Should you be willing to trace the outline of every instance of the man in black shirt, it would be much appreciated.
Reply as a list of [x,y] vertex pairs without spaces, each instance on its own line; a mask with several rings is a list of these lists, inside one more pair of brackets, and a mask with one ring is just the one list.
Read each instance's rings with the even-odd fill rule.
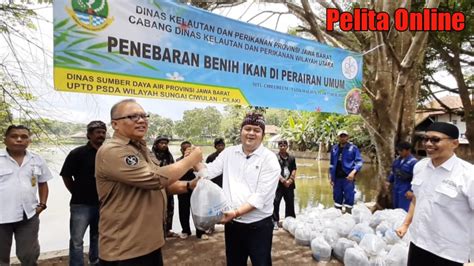
[[[180,235],[180,239],[185,239],[191,235],[190,222],[190,209],[191,205],[190,201],[191,199],[192,191],[189,187],[187,193],[178,194],[178,203],[179,215],[180,223],[182,228],[182,232]],[[190,148],[191,148],[192,144],[188,141],[183,141],[181,144],[181,150],[182,156],[175,161],[181,161],[184,157],[185,151]],[[191,181],[196,178],[193,172],[193,169],[189,169],[184,176],[179,179],[182,181]],[[207,240],[208,238],[204,231],[200,230],[196,228],[196,237],[200,239]]]
[[296,166],[295,157],[290,155],[287,151],[288,147],[288,142],[285,140],[280,140],[278,143],[279,149],[279,153],[277,153],[277,157],[280,164],[281,169],[281,173],[279,179],[279,183],[276,191],[276,195],[274,201],[274,209],[273,218],[275,225],[275,229],[278,229],[279,224],[278,223],[280,219],[279,214],[279,210],[281,199],[284,198],[285,202],[285,217],[291,216],[295,218],[294,199],[294,195],[296,172],[297,168]]
[[[225,148],[225,143],[223,138],[216,138],[214,141],[214,146],[216,150],[216,151],[208,156],[206,160],[206,163],[210,163],[214,161],[218,156]],[[210,180],[221,187],[222,187],[222,179],[223,175],[222,174],[218,176]]]
[[79,265],[84,266],[83,255],[83,238],[88,225],[90,234],[89,261],[89,265],[98,265],[98,233],[99,211],[99,201],[96,187],[95,172],[95,159],[98,148],[102,145],[106,137],[106,126],[104,122],[100,121],[91,121],[87,126],[87,137],[89,141],[87,144],[76,148],[69,153],[60,172],[66,187],[71,194],[70,209],[70,231],[69,254],[69,261],[71,266]]
[[[169,142],[169,138],[165,136],[161,135],[155,139],[152,149],[153,153],[159,162],[160,167],[166,166],[175,163],[174,159],[170,151],[168,146]],[[174,214],[174,195],[167,195],[167,210],[165,228],[165,237],[176,237],[179,235],[172,231],[173,218]]]

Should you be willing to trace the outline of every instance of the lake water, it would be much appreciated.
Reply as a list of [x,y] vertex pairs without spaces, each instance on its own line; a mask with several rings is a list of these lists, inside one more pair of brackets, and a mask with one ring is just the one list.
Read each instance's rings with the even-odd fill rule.
[[[39,149],[32,144],[31,150],[36,152],[43,156],[47,163],[55,178],[48,182],[49,190],[48,209],[41,214],[40,219],[40,230],[39,235],[41,248],[41,252],[51,251],[56,250],[67,249],[69,240],[69,205],[70,195],[64,185],[59,173],[65,158],[69,151],[77,145],[62,146],[61,148],[50,146]],[[295,199],[296,214],[297,213],[309,206],[315,206],[320,203],[326,206],[333,206],[332,193],[332,189],[328,180],[328,169],[329,165],[328,161],[318,161],[311,159],[297,159],[297,177]],[[357,178],[356,188],[360,193],[360,200],[366,202],[373,201],[377,194],[377,189],[379,182],[375,177],[376,169],[371,164],[366,164]],[[177,198],[175,195],[175,210],[173,220],[173,231],[177,232],[181,232],[181,227],[179,222],[177,206]],[[176,159],[180,156],[179,145],[171,145],[170,150]],[[214,147],[204,146],[203,151],[205,157],[214,151]],[[280,206],[280,216],[284,218],[284,199]],[[86,246],[89,242],[86,231],[85,244]],[[11,253],[13,257],[15,253],[15,248],[13,245]]]

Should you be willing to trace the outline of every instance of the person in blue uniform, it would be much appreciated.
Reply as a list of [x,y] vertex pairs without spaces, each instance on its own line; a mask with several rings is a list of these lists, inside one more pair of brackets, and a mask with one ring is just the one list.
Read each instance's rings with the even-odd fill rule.
[[413,192],[411,190],[411,183],[413,176],[413,170],[417,160],[411,153],[412,145],[407,142],[400,142],[397,146],[397,151],[399,155],[394,161],[392,165],[392,169],[387,181],[393,185],[392,196],[393,208],[401,208],[408,212],[411,200],[413,196]]
[[344,207],[346,212],[351,213],[354,202],[355,188],[355,175],[362,169],[363,161],[360,152],[357,146],[349,142],[349,135],[347,131],[343,130],[338,132],[339,143],[334,145],[331,149],[330,166],[329,170],[330,176],[330,181],[333,188],[333,192],[334,206],[342,211],[342,207]]

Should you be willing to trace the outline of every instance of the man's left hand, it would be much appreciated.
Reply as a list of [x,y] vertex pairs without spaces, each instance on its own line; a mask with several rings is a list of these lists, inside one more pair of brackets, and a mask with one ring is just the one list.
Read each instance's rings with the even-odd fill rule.
[[44,212],[44,208],[43,208],[39,206],[37,207],[36,207],[35,211],[38,216],[43,210]]
[[231,221],[235,218],[237,214],[236,214],[235,210],[229,210],[231,211],[227,211],[223,213],[224,215],[219,223],[222,224],[223,224],[227,223]]
[[355,173],[351,172],[347,177],[347,178],[349,181],[353,181],[355,176]]
[[197,183],[201,177],[196,177],[190,181],[188,182],[190,182],[189,185],[190,189],[194,190],[197,184]]

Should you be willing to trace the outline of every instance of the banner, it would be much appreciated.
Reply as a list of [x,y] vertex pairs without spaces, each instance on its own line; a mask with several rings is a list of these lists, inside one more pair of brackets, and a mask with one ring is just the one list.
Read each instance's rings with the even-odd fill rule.
[[362,55],[234,20],[186,5],[170,1],[130,0],[55,0],[54,5],[54,84],[56,90],[64,91],[190,101],[194,101],[340,113],[358,113],[361,100],[362,72]]

